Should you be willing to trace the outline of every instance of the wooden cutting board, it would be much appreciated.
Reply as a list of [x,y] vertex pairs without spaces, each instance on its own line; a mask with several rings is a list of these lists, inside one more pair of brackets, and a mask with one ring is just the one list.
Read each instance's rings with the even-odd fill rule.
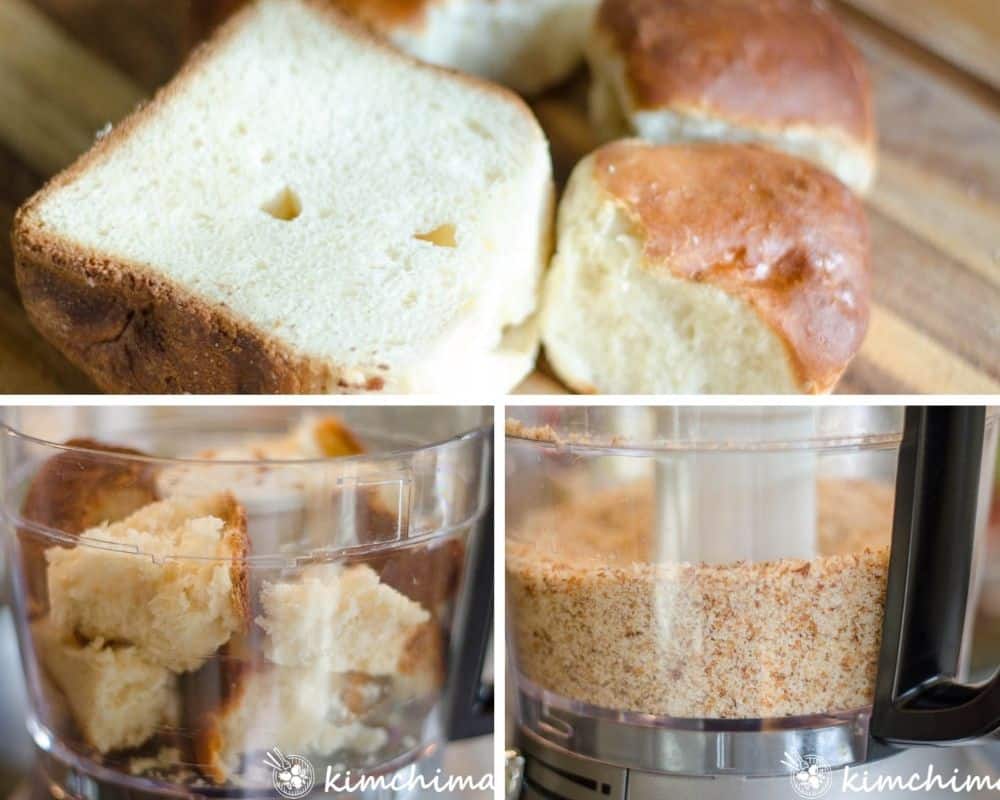
[[[880,131],[880,177],[868,204],[873,235],[876,303],[866,344],[839,388],[842,393],[1000,393],[1000,72],[995,54],[1000,50],[995,0],[843,0],[838,5],[850,33],[865,55],[874,78]],[[8,231],[14,209],[48,177],[88,147],[99,127],[117,120],[170,75],[202,32],[206,6],[227,0],[0,0],[0,167],[0,226]],[[0,238],[0,393],[88,392],[94,387],[31,330],[16,299],[8,237]],[[561,179],[594,144],[585,121],[586,78],[582,74],[569,85],[534,101],[535,110],[550,136],[555,164]],[[520,390],[548,394],[564,390],[542,367]]]

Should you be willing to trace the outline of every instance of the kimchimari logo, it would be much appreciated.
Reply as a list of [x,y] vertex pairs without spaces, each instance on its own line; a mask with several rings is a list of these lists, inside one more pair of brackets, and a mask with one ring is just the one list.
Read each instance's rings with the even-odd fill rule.
[[292,754],[286,756],[276,747],[267,752],[264,761],[265,765],[271,768],[273,775],[272,779],[274,788],[280,795],[288,800],[297,800],[306,796],[311,792],[315,784],[315,774],[311,763],[304,757]]
[[790,778],[793,791],[800,797],[810,800],[823,797],[830,791],[833,782],[830,764],[821,757],[813,754],[797,755],[786,752],[781,763],[793,771]]

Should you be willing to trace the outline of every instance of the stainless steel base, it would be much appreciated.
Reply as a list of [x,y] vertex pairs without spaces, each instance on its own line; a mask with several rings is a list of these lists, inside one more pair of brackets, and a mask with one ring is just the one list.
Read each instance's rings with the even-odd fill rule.
[[604,763],[616,764],[633,769],[693,776],[738,775],[748,777],[772,777],[794,773],[786,754],[813,754],[834,768],[868,761],[868,712],[864,710],[837,714],[781,719],[745,720],[668,720],[586,706],[545,692],[521,678],[519,700],[521,727],[538,739],[563,750]]
[[[518,731],[518,747],[524,759],[519,796],[524,800],[800,800],[803,796],[794,790],[791,776],[750,777],[735,775],[703,776],[674,775],[619,766],[564,750],[520,727]],[[962,796],[974,800],[996,797],[997,792],[984,788],[957,794],[949,790],[925,791],[903,788],[874,790],[870,788],[882,777],[908,779],[912,776],[925,777],[929,769],[942,778],[973,776],[988,777],[1000,787],[1000,773],[981,747],[965,748],[917,748],[904,751],[876,763],[829,770],[829,784],[816,796],[829,800],[844,800],[875,795],[890,800],[907,800],[917,796],[929,798]]]

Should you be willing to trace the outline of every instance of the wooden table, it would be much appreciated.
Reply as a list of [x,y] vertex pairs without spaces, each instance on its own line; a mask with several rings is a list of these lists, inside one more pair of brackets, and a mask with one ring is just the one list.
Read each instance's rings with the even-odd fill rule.
[[[874,78],[880,131],[880,176],[868,204],[873,235],[876,303],[866,344],[838,389],[843,393],[1000,393],[1000,58],[1000,17],[995,0],[841,0],[836,4],[852,36],[865,55]],[[47,178],[89,145],[96,129],[119,118],[169,76],[203,30],[191,13],[217,0],[0,0],[0,226],[8,230],[14,209]],[[89,392],[94,387],[31,329],[18,302],[13,282],[9,240],[0,238],[0,393]],[[578,158],[594,146],[585,118],[585,75],[533,104],[550,137],[557,171],[563,178]],[[563,392],[543,367],[522,385],[522,391]]]

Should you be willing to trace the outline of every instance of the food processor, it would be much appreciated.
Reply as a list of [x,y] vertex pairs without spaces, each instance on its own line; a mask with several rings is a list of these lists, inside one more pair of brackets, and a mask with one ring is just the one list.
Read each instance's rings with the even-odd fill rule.
[[2,426],[4,540],[13,583],[12,602],[29,698],[28,727],[38,752],[39,795],[63,798],[206,797],[302,797],[335,784],[344,798],[424,797],[421,787],[441,773],[441,750],[448,740],[493,732],[491,689],[480,680],[492,625],[491,410],[475,408],[181,408],[22,410]]
[[993,785],[971,783],[968,796],[985,796],[1000,787],[1000,777],[979,748],[929,748],[974,742],[1000,729],[1000,691],[995,674],[982,684],[967,682],[972,617],[983,557],[983,533],[992,491],[1000,415],[980,407],[573,407],[509,408],[506,445],[506,577],[508,650],[516,710],[511,795],[532,798],[581,800],[845,797],[869,791],[888,797],[910,796],[914,786],[951,795],[949,779],[988,778]]

